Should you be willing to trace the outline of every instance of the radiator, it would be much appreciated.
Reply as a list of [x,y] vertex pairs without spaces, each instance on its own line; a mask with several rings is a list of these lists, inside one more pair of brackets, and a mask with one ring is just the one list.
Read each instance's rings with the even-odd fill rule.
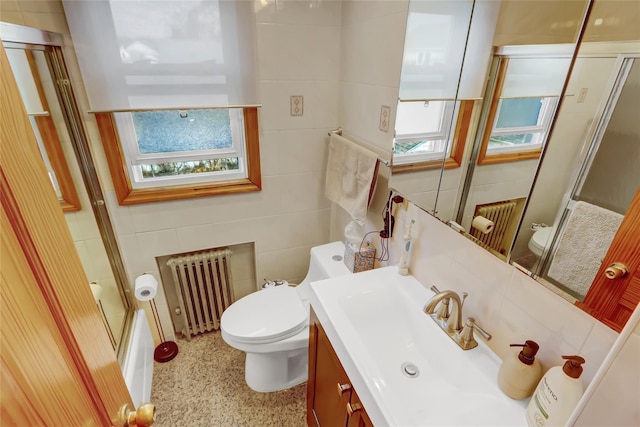
[[494,227],[492,231],[485,234],[471,226],[470,234],[485,245],[499,253],[504,254],[506,250],[503,246],[503,240],[508,229],[512,215],[516,207],[516,202],[512,201],[501,202],[477,206],[475,216],[479,215],[488,219],[494,223]]
[[176,313],[182,317],[184,328],[181,332],[189,341],[193,335],[219,329],[219,322],[223,312],[234,300],[233,287],[230,264],[231,250],[224,248],[181,255],[168,259],[167,264],[171,269],[179,306]]

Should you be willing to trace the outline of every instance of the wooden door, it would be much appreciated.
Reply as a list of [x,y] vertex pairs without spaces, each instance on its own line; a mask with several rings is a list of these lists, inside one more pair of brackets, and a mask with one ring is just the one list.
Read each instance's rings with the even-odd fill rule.
[[[640,188],[631,203],[596,276],[583,302],[577,302],[578,306],[618,332],[623,328],[633,311],[640,301]],[[608,279],[605,275],[605,269],[615,262],[624,263],[628,268],[628,274],[618,279]]]
[[35,139],[3,47],[0,57],[0,196],[2,207],[0,229],[1,240],[0,261],[0,315],[1,373],[0,416],[3,425],[40,426],[108,426],[122,404],[132,403],[109,339],[90,291],[87,279],[37,147]]

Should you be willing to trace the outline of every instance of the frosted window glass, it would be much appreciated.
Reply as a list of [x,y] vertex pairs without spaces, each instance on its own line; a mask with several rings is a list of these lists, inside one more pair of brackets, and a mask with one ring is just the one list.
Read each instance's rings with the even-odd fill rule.
[[101,111],[165,108],[207,107],[237,105],[256,105],[255,49],[253,4],[246,1],[223,1],[155,0],[145,1],[111,0],[84,1],[64,0],[63,4],[92,110]]
[[569,56],[565,58],[517,58],[509,60],[504,83],[501,94],[501,98],[545,97],[556,96],[560,95],[567,74],[571,59]]
[[425,1],[419,0],[410,2],[406,34],[399,96],[401,100],[418,100],[455,99],[463,60],[473,1]]

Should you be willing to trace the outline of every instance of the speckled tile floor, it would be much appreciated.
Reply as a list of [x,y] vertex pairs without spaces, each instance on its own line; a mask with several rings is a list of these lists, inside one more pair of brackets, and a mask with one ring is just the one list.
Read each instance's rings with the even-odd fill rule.
[[269,426],[302,427],[306,425],[306,383],[285,391],[270,393],[259,393],[249,389],[244,380],[244,353],[228,346],[223,340],[219,332],[212,332],[194,337],[189,343],[183,339],[178,340],[180,351],[175,359],[167,363],[155,363],[151,400],[156,405],[157,413],[155,427],[197,426],[226,427],[265,427]]

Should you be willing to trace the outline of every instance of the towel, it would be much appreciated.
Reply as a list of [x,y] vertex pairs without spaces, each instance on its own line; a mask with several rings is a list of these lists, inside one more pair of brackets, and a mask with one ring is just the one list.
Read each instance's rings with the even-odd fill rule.
[[571,212],[563,233],[560,237],[551,265],[548,272],[548,276],[583,296],[587,293],[622,221],[623,215],[582,201],[578,201]]
[[325,191],[327,198],[336,203],[348,212],[354,221],[361,225],[365,223],[369,204],[373,195],[377,176],[378,164],[378,155],[339,135],[332,134],[330,138]]

